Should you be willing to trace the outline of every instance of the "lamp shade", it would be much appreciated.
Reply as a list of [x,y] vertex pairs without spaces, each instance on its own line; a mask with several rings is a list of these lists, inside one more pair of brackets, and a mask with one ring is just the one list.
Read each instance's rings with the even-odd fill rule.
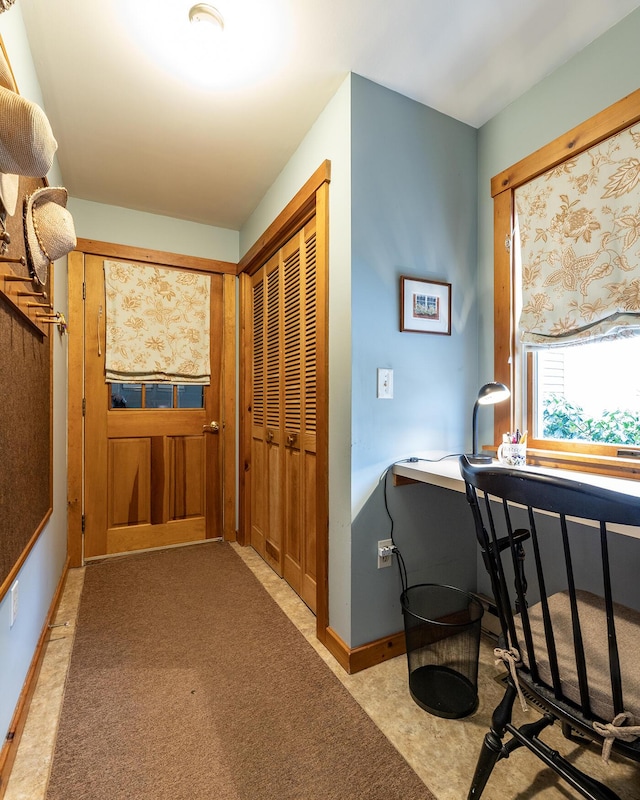
[[486,405],[499,403],[510,397],[510,390],[504,384],[497,382],[491,382],[484,385],[479,391],[477,401],[481,405]]
[[490,463],[492,459],[490,455],[478,452],[477,437],[477,413],[480,405],[492,405],[504,401],[510,397],[510,390],[503,384],[499,382],[489,382],[481,387],[478,393],[477,399],[474,405],[472,420],[472,453],[468,456],[470,463]]

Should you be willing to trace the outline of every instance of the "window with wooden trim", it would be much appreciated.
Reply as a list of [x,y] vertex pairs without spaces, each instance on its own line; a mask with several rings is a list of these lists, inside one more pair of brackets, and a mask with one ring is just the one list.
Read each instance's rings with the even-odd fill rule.
[[492,179],[494,203],[494,254],[495,378],[512,388],[512,407],[495,406],[495,442],[500,442],[504,431],[528,430],[528,462],[629,477],[640,477],[640,376],[636,366],[640,361],[640,104],[640,89]]

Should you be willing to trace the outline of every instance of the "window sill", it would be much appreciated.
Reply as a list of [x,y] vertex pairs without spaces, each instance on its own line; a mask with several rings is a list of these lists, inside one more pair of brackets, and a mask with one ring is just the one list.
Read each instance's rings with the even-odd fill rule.
[[[632,458],[623,458],[598,454],[574,453],[543,448],[527,448],[527,465],[597,475],[607,478],[622,478],[628,480],[640,480],[640,459]],[[497,446],[488,450],[495,455],[497,451]]]

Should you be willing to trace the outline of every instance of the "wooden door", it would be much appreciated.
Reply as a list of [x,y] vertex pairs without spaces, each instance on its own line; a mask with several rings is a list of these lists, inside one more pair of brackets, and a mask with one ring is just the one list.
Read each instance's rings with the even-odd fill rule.
[[316,607],[316,421],[317,399],[316,371],[317,367],[316,294],[316,234],[314,217],[282,250],[283,276],[283,338],[282,357],[284,381],[284,503],[284,548],[283,573],[286,580],[313,611]]
[[282,340],[280,323],[281,307],[280,257],[278,253],[252,278],[252,340],[253,344],[252,377],[253,384],[251,442],[252,483],[251,500],[251,545],[282,577],[282,514],[281,489],[282,458],[281,441],[281,344]]
[[[123,407],[105,378],[105,301],[103,257],[88,255],[85,260],[85,354],[85,432],[84,447],[85,469],[84,498],[85,520],[84,553],[85,558],[222,537],[221,423],[220,418],[223,330],[223,275],[211,275],[211,385],[203,387],[200,399],[198,386],[180,390],[176,387],[127,384],[133,396],[140,399],[135,408]],[[161,402],[147,400],[155,393],[164,395]],[[180,399],[188,393],[186,404]]]
[[317,369],[315,219],[312,219],[251,277],[251,401],[250,542],[279,575],[283,576],[313,611],[316,606],[316,482],[315,461],[316,451]]

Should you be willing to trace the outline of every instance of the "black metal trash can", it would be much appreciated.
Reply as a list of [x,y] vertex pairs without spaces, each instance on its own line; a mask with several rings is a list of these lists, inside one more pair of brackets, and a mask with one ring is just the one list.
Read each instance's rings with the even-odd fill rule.
[[478,706],[477,682],[481,618],[484,610],[480,602],[470,594],[457,588],[435,584],[421,584],[406,588],[401,597],[404,621],[409,675],[409,687],[412,698],[423,709],[437,716],[454,719],[469,716]]

